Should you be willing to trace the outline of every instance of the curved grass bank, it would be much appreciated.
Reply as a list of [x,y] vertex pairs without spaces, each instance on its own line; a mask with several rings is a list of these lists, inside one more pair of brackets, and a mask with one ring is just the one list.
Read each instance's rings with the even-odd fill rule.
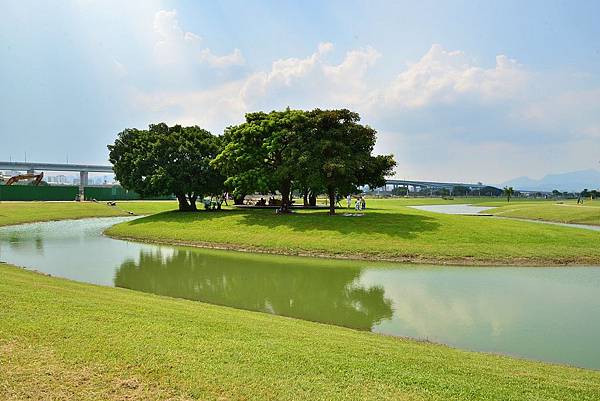
[[368,200],[368,209],[363,217],[343,217],[343,209],[338,216],[327,216],[325,211],[300,211],[291,215],[275,215],[272,210],[229,210],[218,212],[183,213],[175,212],[161,213],[114,226],[106,231],[109,236],[147,241],[286,254],[423,263],[443,263],[481,265],[501,264],[508,265],[533,265],[600,264],[600,233],[587,230],[481,217],[446,215],[421,211],[406,207],[407,201],[383,200]]
[[520,202],[507,204],[497,208],[487,211],[498,216],[517,218],[579,224],[600,225],[600,201],[597,200],[593,201],[585,200],[584,204],[578,205],[572,200],[561,202]]
[[118,289],[94,286],[46,276],[0,264],[0,395],[3,400],[41,399],[153,399],[292,400],[296,399],[329,400],[597,400],[600,396],[600,372],[458,350],[444,346],[385,336],[287,318]]

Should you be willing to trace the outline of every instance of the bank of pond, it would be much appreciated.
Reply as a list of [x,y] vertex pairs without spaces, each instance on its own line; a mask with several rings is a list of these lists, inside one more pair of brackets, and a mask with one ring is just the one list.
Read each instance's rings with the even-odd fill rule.
[[390,335],[408,337],[442,343],[463,349],[506,354],[524,358],[567,364],[600,370],[600,348],[596,345],[600,334],[600,267],[453,267],[405,265],[387,263],[278,256],[139,243],[113,239],[102,235],[103,231],[114,224],[132,219],[119,217],[36,223],[0,228],[0,260],[52,275],[89,283],[126,288],[150,293],[319,322]]

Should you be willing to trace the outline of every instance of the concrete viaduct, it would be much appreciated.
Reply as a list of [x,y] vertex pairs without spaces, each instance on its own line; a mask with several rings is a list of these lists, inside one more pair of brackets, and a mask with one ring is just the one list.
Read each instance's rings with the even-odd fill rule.
[[[88,183],[88,172],[113,173],[112,166],[79,164],[57,163],[18,162],[4,162],[0,161],[0,170],[7,170],[26,171],[31,174],[37,171],[72,171],[80,173],[80,180],[79,191],[82,200],[84,188]],[[452,191],[452,188],[459,186],[470,188],[472,190],[482,189],[490,186],[481,184],[441,182],[408,180],[388,179],[385,186],[380,189],[387,190],[390,186],[393,189],[399,187],[428,188],[432,190],[437,189],[445,188]]]
[[405,187],[408,191],[408,187],[419,188],[427,188],[431,190],[436,189],[442,189],[444,188],[452,191],[454,187],[465,187],[471,190],[480,190],[491,186],[479,183],[475,184],[471,183],[462,183],[444,182],[422,181],[410,180],[388,179],[386,182],[385,186],[380,189],[387,191],[390,186],[392,190],[400,187]]

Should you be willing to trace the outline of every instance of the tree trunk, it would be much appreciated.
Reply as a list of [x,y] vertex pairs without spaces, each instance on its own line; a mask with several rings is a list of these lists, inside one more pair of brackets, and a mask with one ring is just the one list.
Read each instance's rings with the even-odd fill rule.
[[329,214],[331,215],[335,215],[335,196],[336,194],[334,189],[329,188],[328,190],[329,204]]
[[179,206],[179,211],[191,211],[191,207],[189,203],[185,194],[176,194]]
[[281,209],[280,208],[281,213],[289,213],[290,211],[290,187],[291,187],[290,183],[284,183],[286,184],[282,184],[282,186],[280,190],[282,196]]
[[313,192],[311,192],[309,196],[309,206],[315,207],[317,203],[317,195]]
[[303,206],[306,207],[309,205],[308,200],[308,190],[305,190],[303,194]]
[[197,211],[196,201],[197,199],[197,195],[191,195],[187,198],[189,198],[190,207],[190,211]]
[[234,196],[234,205],[243,205],[245,197],[245,193],[244,195],[240,195]]

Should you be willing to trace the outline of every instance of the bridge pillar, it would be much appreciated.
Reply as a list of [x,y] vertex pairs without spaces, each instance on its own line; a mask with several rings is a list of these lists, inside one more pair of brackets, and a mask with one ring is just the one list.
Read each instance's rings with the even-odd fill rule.
[[84,187],[88,185],[88,172],[86,171],[80,171],[79,195],[79,201],[84,201],[85,199]]

